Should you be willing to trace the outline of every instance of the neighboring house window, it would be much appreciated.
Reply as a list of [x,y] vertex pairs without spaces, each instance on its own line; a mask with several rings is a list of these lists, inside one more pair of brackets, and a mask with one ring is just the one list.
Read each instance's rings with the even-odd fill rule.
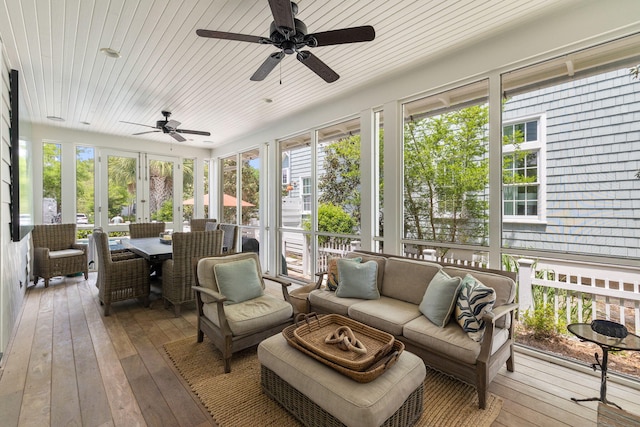
[[302,193],[303,207],[303,212],[311,212],[311,177],[302,177],[301,180]]
[[282,162],[282,172],[281,183],[282,185],[286,185],[290,183],[290,157],[288,153],[283,153]]
[[505,124],[503,128],[503,213],[505,220],[527,222],[545,220],[544,161],[544,145],[543,141],[544,129],[544,117],[537,118]]

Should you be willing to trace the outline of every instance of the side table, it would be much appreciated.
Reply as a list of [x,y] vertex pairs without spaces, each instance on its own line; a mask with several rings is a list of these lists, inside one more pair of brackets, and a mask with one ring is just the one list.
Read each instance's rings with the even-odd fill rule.
[[583,399],[571,398],[574,402],[587,401],[599,401],[604,403],[613,405],[620,409],[620,406],[607,400],[606,393],[608,354],[611,350],[616,351],[625,350],[636,351],[640,351],[640,337],[630,333],[625,338],[616,338],[601,334],[594,331],[589,323],[574,323],[567,326],[568,331],[576,336],[582,341],[591,342],[599,346],[602,351],[602,362],[599,358],[598,353],[595,353],[596,363],[592,364],[594,371],[599,366],[601,371],[601,377],[600,396],[596,397]]

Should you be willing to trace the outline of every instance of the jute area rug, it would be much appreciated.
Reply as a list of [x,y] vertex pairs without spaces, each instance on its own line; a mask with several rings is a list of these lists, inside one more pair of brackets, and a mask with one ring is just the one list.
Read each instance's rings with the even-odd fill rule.
[[[206,337],[203,343],[197,344],[195,336],[165,344],[165,349],[178,370],[211,414],[218,425],[222,427],[269,426],[301,426],[302,424],[262,392],[260,384],[260,364],[257,357],[255,347],[234,354],[231,363],[231,374],[224,374],[224,368],[220,353]],[[477,395],[474,388],[428,368],[424,386],[424,414],[415,425],[420,426],[456,427],[465,426],[473,427],[490,426],[500,413],[503,403],[501,398],[490,393],[485,411],[478,409]]]

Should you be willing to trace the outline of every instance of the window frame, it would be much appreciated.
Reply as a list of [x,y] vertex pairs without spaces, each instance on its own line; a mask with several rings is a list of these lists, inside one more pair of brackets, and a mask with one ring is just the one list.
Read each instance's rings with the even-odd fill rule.
[[[504,127],[512,125],[523,124],[525,128],[527,123],[536,120],[538,121],[537,132],[537,139],[532,141],[524,141],[518,145],[517,150],[521,152],[533,153],[537,153],[537,184],[525,184],[529,186],[537,185],[537,215],[522,215],[514,214],[508,215],[504,214],[505,193],[507,186],[517,188],[518,184],[506,184],[502,181],[501,196],[502,222],[507,223],[536,224],[546,224],[546,207],[547,203],[546,192],[546,113],[512,119],[503,122],[501,128],[504,137]],[[516,144],[504,144],[502,147],[502,173],[504,173],[504,163],[506,155],[511,155],[516,152]]]

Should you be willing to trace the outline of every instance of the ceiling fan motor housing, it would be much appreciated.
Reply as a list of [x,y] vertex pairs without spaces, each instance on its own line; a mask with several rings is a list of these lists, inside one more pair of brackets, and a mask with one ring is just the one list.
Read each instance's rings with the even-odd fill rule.
[[294,18],[295,29],[296,33],[288,39],[280,31],[274,22],[271,23],[270,28],[270,38],[274,46],[281,48],[286,54],[292,54],[298,49],[307,46],[307,41],[305,40],[307,33],[307,26],[300,20]]

